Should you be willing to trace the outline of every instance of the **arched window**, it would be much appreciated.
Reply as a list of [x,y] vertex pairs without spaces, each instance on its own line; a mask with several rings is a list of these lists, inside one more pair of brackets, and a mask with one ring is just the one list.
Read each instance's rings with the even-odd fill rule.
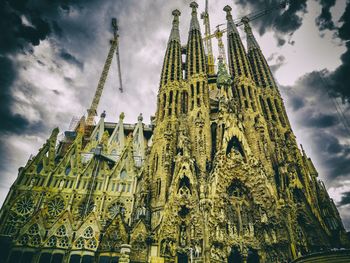
[[157,189],[157,195],[159,196],[161,192],[161,180],[162,179],[158,178],[156,183]]
[[85,238],[89,238],[93,237],[94,233],[93,229],[89,226],[89,227],[86,228],[83,235]]
[[62,225],[57,229],[56,234],[58,236],[65,236],[67,232],[66,231],[66,227],[63,225]]
[[29,228],[28,232],[30,235],[34,235],[39,233],[39,229],[38,224],[34,224]]
[[189,178],[187,176],[183,176],[183,177],[180,181],[179,188],[183,187],[184,186],[188,188],[189,189],[191,189],[190,182]]
[[189,197],[187,196],[191,195],[191,190],[190,181],[188,177],[187,176],[183,176],[183,177],[180,181],[179,185],[179,189],[178,191],[180,195],[184,197]]
[[65,171],[65,175],[69,175],[69,174],[71,170],[71,166],[69,163],[66,167]]
[[211,132],[212,142],[211,157],[213,160],[216,150],[217,134],[217,123],[213,122],[211,125]]
[[188,110],[188,96],[187,92],[183,91],[182,94],[182,113],[186,114]]
[[126,171],[127,170],[123,169],[120,174],[120,179],[124,180],[127,179],[128,176]]
[[277,120],[275,114],[275,112],[272,105],[270,98],[267,98],[267,104],[273,120],[275,121]]
[[43,161],[42,160],[37,164],[36,171],[38,174],[42,171],[43,167]]
[[230,197],[234,197],[241,198],[245,196],[247,192],[246,189],[240,181],[236,180],[234,180],[227,189],[227,193]]
[[243,148],[240,142],[237,137],[233,136],[231,139],[228,143],[226,151],[226,155],[233,152],[236,155],[241,155],[244,159],[245,157],[245,156]]

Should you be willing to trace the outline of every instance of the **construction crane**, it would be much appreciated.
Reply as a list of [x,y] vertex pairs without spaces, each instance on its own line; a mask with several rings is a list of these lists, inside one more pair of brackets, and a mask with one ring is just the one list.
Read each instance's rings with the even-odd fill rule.
[[205,36],[204,41],[207,52],[208,68],[208,74],[210,75],[214,75],[215,73],[215,69],[214,58],[212,50],[212,44],[211,39],[209,36],[211,35],[210,30],[210,25],[208,9],[208,0],[206,0],[205,5],[205,10],[201,15],[202,20],[203,18],[203,23],[205,27]]
[[[272,12],[273,11],[277,9],[284,9],[288,5],[288,1],[284,1],[277,5],[261,11],[257,11],[249,14],[240,18],[235,19],[234,22],[237,27],[243,25],[244,23],[245,22],[252,21]],[[223,58],[223,61],[226,63],[225,53],[224,46],[222,39],[223,34],[227,32],[227,28],[220,30],[220,26],[224,25],[225,24],[220,24],[215,27],[217,28],[213,34],[206,34],[203,39],[205,43],[209,42],[212,43],[209,40],[215,37],[218,40],[219,57]],[[213,57],[213,61],[214,61],[214,57],[212,53],[209,53],[213,51],[208,49],[208,63],[209,65],[209,57]]]
[[117,18],[112,18],[113,38],[110,42],[111,46],[106,59],[101,76],[100,77],[97,88],[90,107],[87,111],[88,115],[86,121],[87,126],[94,126],[94,119],[97,114],[97,110],[100,99],[103,91],[104,85],[106,81],[111,64],[115,51],[117,61],[119,80],[119,88],[120,92],[123,92],[122,79],[120,61],[119,53],[118,30]]
[[224,46],[222,39],[223,33],[220,29],[220,25],[221,26],[224,24],[220,24],[215,27],[217,28],[215,32],[216,33],[216,37],[218,41],[219,57],[219,59],[222,59],[225,65],[226,63],[226,58]]

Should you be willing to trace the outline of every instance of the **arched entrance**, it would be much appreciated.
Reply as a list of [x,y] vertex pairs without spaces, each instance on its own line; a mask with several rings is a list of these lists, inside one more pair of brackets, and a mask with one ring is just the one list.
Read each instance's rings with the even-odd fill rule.
[[242,257],[238,249],[237,248],[233,248],[232,247],[231,252],[228,258],[228,263],[242,263],[243,261],[242,262]]
[[256,250],[252,249],[248,249],[248,252],[247,263],[257,263],[261,262],[259,260],[259,256]]
[[177,263],[188,263],[188,255],[184,253],[178,253],[177,256]]

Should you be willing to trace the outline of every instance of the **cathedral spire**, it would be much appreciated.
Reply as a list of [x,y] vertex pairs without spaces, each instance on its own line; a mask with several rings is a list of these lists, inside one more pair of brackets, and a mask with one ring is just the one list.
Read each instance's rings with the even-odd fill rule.
[[242,20],[246,34],[247,38],[248,57],[252,70],[254,80],[257,85],[264,88],[266,87],[277,88],[276,84],[272,75],[271,71],[263,54],[258,43],[257,42],[253,34],[251,26],[249,24],[249,19],[245,16]]
[[181,14],[181,12],[180,11],[176,9],[177,10],[173,10],[172,14],[174,17],[173,21],[173,25],[169,39],[168,43],[174,40],[180,43],[179,25],[179,17]]
[[230,6],[226,5],[223,10],[226,12],[227,26],[227,33],[228,35],[233,33],[239,35],[237,28],[234,22],[233,23],[232,13],[231,15],[232,8]]
[[160,86],[163,86],[170,82],[182,80],[182,65],[181,48],[181,44],[179,30],[179,16],[181,15],[180,11],[176,9],[172,13],[173,17],[173,26],[168,41],[166,53],[164,59],[162,72],[161,77]]
[[192,2],[191,1],[190,6],[192,9],[192,14],[191,12],[192,16],[190,26],[190,31],[195,30],[200,30],[199,22],[197,16],[197,12],[198,4],[196,2]]
[[250,78],[251,74],[248,61],[244,47],[241,40],[235,24],[232,17],[231,12],[232,8],[228,5],[223,8],[226,13],[227,24],[228,52],[229,67],[230,69],[231,75],[235,78],[243,76]]
[[199,24],[197,16],[197,12],[198,4],[195,2],[191,2],[190,6],[192,9],[192,16],[190,24],[189,34],[187,46],[186,69],[186,80],[193,75],[196,74],[206,73],[206,63],[205,56],[204,47]]
[[260,47],[256,40],[254,34],[253,36],[252,30],[249,24],[249,18],[243,16],[242,21],[244,25],[244,29],[246,33],[247,39],[247,46],[248,52],[253,49],[260,49]]

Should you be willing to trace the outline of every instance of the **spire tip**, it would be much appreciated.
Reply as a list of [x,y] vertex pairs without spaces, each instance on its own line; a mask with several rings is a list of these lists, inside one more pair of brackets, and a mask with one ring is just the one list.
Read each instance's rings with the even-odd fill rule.
[[198,7],[198,6],[197,2],[194,1],[190,3],[190,7],[191,7],[193,12],[196,12],[196,10]]
[[223,10],[227,13],[230,13],[232,9],[229,5],[226,5]]
[[172,11],[172,15],[175,17],[179,17],[181,14],[181,12],[177,9],[176,9]]

